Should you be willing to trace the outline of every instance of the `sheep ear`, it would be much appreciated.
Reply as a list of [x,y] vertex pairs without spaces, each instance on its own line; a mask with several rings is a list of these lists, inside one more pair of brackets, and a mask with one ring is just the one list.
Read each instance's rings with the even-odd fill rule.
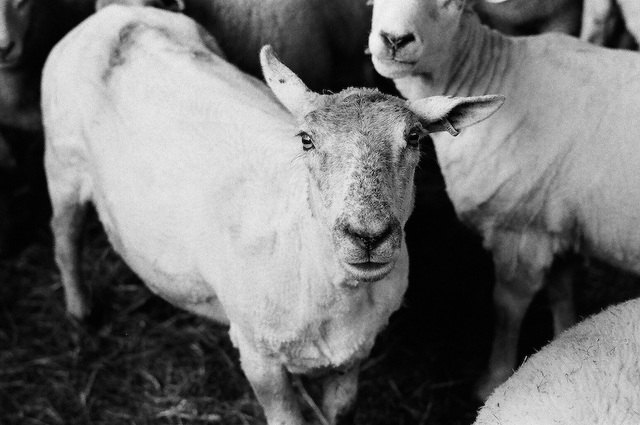
[[485,95],[487,96],[467,97],[459,97],[437,96],[407,102],[407,107],[425,121],[427,131],[432,132],[448,131],[452,136],[457,136],[462,129],[482,121],[490,116],[500,108],[505,101],[505,97],[500,95]]
[[266,45],[261,49],[260,56],[260,60],[265,80],[276,96],[287,109],[295,116],[299,118],[304,116],[313,109],[313,104],[320,95],[311,91],[294,72],[288,68],[277,58],[273,49],[270,45]]

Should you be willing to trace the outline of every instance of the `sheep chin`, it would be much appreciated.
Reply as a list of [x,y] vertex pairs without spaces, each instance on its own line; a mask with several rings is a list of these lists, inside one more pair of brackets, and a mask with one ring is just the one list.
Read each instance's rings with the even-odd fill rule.
[[393,260],[386,262],[375,262],[353,263],[341,262],[342,266],[353,279],[349,279],[345,281],[345,284],[351,286],[357,286],[361,283],[372,283],[383,279],[392,271],[397,261]]
[[400,61],[396,59],[391,59],[383,58],[373,55],[372,56],[372,61],[377,72],[387,78],[397,79],[413,74],[415,66],[417,62],[405,61]]

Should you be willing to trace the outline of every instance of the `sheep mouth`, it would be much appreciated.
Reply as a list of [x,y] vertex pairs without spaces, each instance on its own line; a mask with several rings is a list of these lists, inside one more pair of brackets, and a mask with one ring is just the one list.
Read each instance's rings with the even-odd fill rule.
[[419,61],[414,61],[404,60],[393,57],[383,58],[385,57],[372,56],[372,57],[372,61],[377,71],[382,75],[388,78],[394,78],[403,76],[410,72]]
[[362,262],[350,263],[344,262],[343,267],[357,280],[363,282],[374,282],[380,280],[385,277],[391,272],[395,265],[395,261],[381,262],[365,261],[367,262]]

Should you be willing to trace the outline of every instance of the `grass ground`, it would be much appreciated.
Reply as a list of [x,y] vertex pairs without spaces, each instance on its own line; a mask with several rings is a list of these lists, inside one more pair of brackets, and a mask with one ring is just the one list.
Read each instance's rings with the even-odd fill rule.
[[[150,293],[110,249],[96,222],[86,230],[85,277],[95,285],[95,297],[103,308],[94,323],[78,325],[65,316],[62,288],[53,261],[49,234],[44,228],[36,242],[17,257],[0,262],[0,425],[163,424],[261,424],[265,421],[239,366],[237,353],[232,346],[224,328],[177,309]],[[480,248],[478,240],[457,223],[442,191],[424,188],[418,197],[417,209],[407,229],[412,261],[410,289],[404,306],[392,319],[362,371],[356,423],[373,425],[402,424],[472,424],[478,405],[471,396],[471,389],[487,358],[491,332],[491,261]],[[609,289],[606,295],[599,284],[612,273],[593,268],[584,279],[593,286],[589,296],[585,291],[577,294],[581,313],[590,314],[609,302],[631,297],[633,292]],[[522,356],[530,354],[550,337],[543,297],[536,301],[525,324]],[[631,287],[627,278],[616,275],[616,279]]]

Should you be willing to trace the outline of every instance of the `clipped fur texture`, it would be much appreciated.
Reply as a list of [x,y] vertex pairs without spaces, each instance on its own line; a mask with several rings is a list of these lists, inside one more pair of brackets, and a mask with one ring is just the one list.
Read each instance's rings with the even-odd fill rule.
[[[636,273],[640,271],[640,186],[636,184],[640,159],[640,128],[637,124],[640,108],[636,98],[640,90],[640,81],[636,77],[640,68],[640,56],[634,53],[604,49],[561,34],[547,34],[533,37],[509,38],[481,25],[476,15],[457,1],[433,0],[375,0],[370,43],[374,65],[381,74],[393,79],[400,92],[409,99],[433,95],[475,95],[499,92],[506,96],[505,106],[490,119],[462,133],[455,140],[445,134],[434,135],[434,141],[449,195],[460,218],[482,235],[484,246],[492,252],[496,271],[494,298],[496,305],[496,333],[488,373],[478,391],[482,398],[507,378],[515,366],[518,338],[521,321],[533,297],[547,282],[554,295],[551,299],[556,334],[573,322],[570,263],[551,268],[554,259],[573,252],[589,255]],[[385,40],[389,33],[396,40],[406,40],[401,46],[391,47]]]
[[637,423],[640,419],[640,311],[640,300],[633,300],[612,307],[583,321],[560,335],[555,340],[525,361],[523,365],[503,384],[496,389],[479,412],[475,425],[536,425],[567,424],[624,425]]
[[[114,248],[153,291],[179,307],[230,325],[230,335],[240,354],[242,366],[271,424],[303,424],[289,374],[303,374],[319,381],[323,394],[318,403],[329,424],[350,410],[355,400],[359,362],[368,355],[377,334],[399,306],[407,285],[408,258],[403,229],[413,206],[413,175],[419,156],[419,142],[430,122],[422,118],[419,101],[411,104],[373,90],[352,89],[331,96],[314,93],[266,47],[261,54],[265,77],[272,89],[222,59],[215,41],[188,17],[160,10],[111,5],[96,13],[61,41],[47,60],[43,81],[43,109],[46,138],[45,163],[54,213],[52,220],[56,258],[61,274],[69,313],[82,319],[90,312],[89,288],[82,283],[79,244],[81,224],[87,203],[93,203]],[[485,110],[462,125],[470,125],[487,117],[502,104],[503,98],[487,97],[462,101],[441,97],[443,116],[465,117],[468,108]]]

